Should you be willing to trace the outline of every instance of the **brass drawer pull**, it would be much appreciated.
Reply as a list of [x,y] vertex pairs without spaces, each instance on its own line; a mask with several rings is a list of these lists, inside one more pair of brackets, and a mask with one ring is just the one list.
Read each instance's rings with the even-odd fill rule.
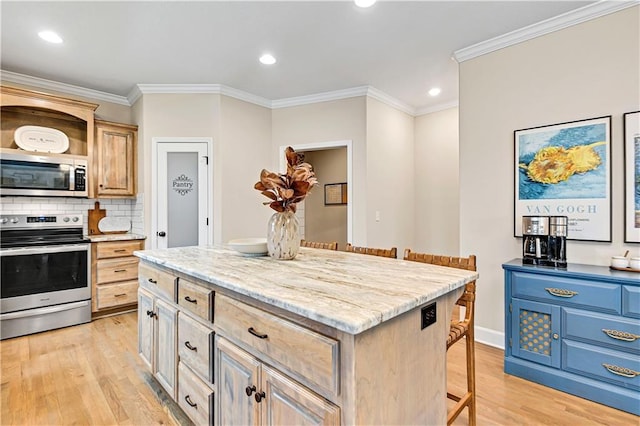
[[186,341],[185,344],[185,346],[189,349],[193,351],[196,351],[197,353],[197,347],[192,346],[189,341]]
[[191,299],[190,296],[185,296],[184,299],[188,302],[192,303],[197,304],[197,299]]
[[257,332],[253,327],[249,327],[251,328],[248,328],[248,332],[253,335],[261,339],[267,339],[268,337],[268,335]]
[[192,402],[190,398],[190,395],[186,395],[185,397],[185,401],[192,407],[196,408],[197,410],[197,404]]
[[616,330],[602,329],[602,331],[610,337],[614,339],[630,342],[637,340],[640,336],[627,332],[620,331]]
[[604,363],[602,365],[610,372],[617,375],[629,378],[633,378],[640,375],[640,372],[635,371],[627,368],[613,365]]
[[115,294],[114,297],[122,297],[126,296],[126,293],[122,293],[118,294]]
[[128,250],[124,249],[115,249],[114,252],[118,253],[122,252],[126,252]]
[[545,288],[545,290],[554,296],[561,297],[570,298],[578,294],[578,292],[573,291],[564,289],[554,288]]
[[121,269],[113,271],[116,273],[125,272],[128,270],[126,269]]

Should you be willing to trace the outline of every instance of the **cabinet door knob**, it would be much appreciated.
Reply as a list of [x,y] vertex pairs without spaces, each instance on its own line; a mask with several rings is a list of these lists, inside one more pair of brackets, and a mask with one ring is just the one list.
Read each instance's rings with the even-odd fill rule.
[[557,333],[553,333],[552,337],[553,337],[554,340],[558,340],[559,336]]
[[192,407],[196,408],[197,410],[197,404],[192,402],[190,399],[190,395],[186,395],[185,397],[185,401]]
[[255,385],[251,386],[247,386],[245,390],[247,396],[251,396],[253,392],[257,392],[255,391],[257,390]]
[[255,394],[255,398],[256,402],[260,403],[266,396],[265,392],[263,391]]

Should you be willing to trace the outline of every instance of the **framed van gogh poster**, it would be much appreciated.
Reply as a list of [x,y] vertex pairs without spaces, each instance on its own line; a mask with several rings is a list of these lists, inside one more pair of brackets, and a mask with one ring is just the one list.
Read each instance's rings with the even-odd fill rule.
[[595,118],[519,130],[514,131],[515,157],[514,237],[522,236],[522,216],[527,215],[556,216],[568,216],[568,239],[611,242],[611,116]]
[[632,243],[640,243],[640,111],[624,113],[624,149],[625,201],[625,242]]

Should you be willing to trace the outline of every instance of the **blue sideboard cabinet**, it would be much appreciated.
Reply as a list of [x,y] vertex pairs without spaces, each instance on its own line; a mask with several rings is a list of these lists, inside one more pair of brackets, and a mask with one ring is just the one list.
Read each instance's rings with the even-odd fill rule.
[[571,264],[565,269],[522,264],[522,259],[514,259],[502,265],[505,276],[505,349],[504,372],[640,416],[640,273],[612,270],[603,266]]

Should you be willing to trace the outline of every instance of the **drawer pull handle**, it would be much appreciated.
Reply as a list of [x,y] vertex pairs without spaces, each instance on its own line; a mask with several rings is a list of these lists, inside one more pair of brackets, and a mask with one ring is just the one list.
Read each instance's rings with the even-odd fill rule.
[[153,284],[157,284],[157,281],[151,278],[149,278],[148,281]]
[[627,368],[613,365],[604,363],[602,365],[610,372],[617,375],[629,378],[633,378],[640,375],[640,372],[635,371]]
[[255,385],[251,386],[247,386],[245,390],[246,394],[250,397],[254,391],[255,393],[256,391],[257,390]]
[[115,294],[114,297],[121,297],[126,296],[126,293],[122,293],[118,294]]
[[197,404],[192,402],[190,398],[190,395],[186,395],[185,397],[185,401],[192,407],[196,408],[197,410]]
[[125,272],[128,270],[126,269],[121,269],[113,271],[117,273],[123,272]]
[[190,350],[197,352],[197,347],[192,346],[189,341],[186,341],[185,344],[186,347]]
[[192,303],[197,304],[197,299],[192,299],[188,296],[185,296],[184,299],[188,302]]
[[570,298],[578,294],[578,292],[573,291],[564,289],[554,288],[545,288],[545,290],[551,294],[551,295],[559,297]]
[[257,403],[260,403],[266,396],[265,392],[263,391],[255,394],[255,399]]
[[268,337],[268,335],[257,332],[253,327],[249,327],[248,330],[249,333],[261,339],[267,339]]
[[602,329],[602,331],[610,337],[614,339],[621,340],[629,342],[632,342],[640,338],[640,336],[627,332],[620,331],[616,330]]
[[118,253],[122,252],[126,252],[126,249],[117,249],[113,251]]

